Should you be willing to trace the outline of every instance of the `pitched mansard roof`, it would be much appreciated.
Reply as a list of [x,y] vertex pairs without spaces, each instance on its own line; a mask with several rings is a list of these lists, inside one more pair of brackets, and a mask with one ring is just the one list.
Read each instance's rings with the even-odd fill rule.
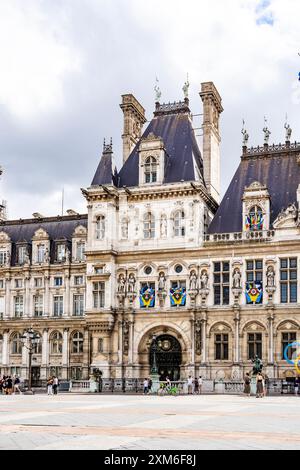
[[116,175],[117,171],[113,160],[113,156],[112,141],[109,146],[104,143],[104,147],[102,156],[94,177],[92,182],[92,186],[99,185],[116,185]]
[[30,245],[35,234],[39,229],[43,229],[49,236],[51,248],[50,251],[50,255],[51,259],[54,259],[54,242],[60,240],[65,240],[70,243],[75,230],[79,226],[87,227],[87,215],[78,215],[74,216],[54,217],[49,218],[33,219],[0,222],[0,232],[5,232],[10,238],[13,245],[12,248],[12,254],[11,263],[13,267],[16,263],[16,243],[24,243]]
[[174,183],[184,181],[201,181],[204,185],[203,172],[203,163],[192,125],[190,111],[188,105],[188,99],[187,101],[171,104],[157,104],[156,110],[153,118],[139,141],[128,158],[118,174],[113,174],[113,167],[111,161],[107,157],[103,155],[93,180],[92,185],[111,184],[112,180],[116,187],[117,186],[121,188],[125,186],[132,187],[139,185],[139,147],[142,139],[152,134],[163,139],[164,145],[167,155],[164,176],[164,183]]
[[267,187],[271,201],[270,228],[282,210],[287,208],[291,204],[297,202],[297,189],[300,183],[300,143],[291,144],[287,143],[286,145],[268,146],[248,149],[245,147],[238,170],[233,178],[217,212],[208,230],[208,234],[238,232],[242,232],[242,198],[246,187],[257,181]]

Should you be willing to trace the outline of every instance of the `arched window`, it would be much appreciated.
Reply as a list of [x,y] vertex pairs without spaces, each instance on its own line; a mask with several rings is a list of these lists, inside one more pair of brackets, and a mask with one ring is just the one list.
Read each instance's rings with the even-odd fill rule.
[[96,239],[99,240],[103,240],[105,237],[105,217],[103,216],[98,216],[96,220]]
[[21,337],[23,336],[19,333],[14,333],[11,338],[11,354],[21,355],[22,353],[22,342]]
[[151,239],[155,238],[155,219],[152,213],[149,212],[144,215],[144,238],[147,239]]
[[185,214],[183,211],[179,210],[174,215],[174,236],[176,237],[180,237],[185,236]]
[[42,339],[41,335],[37,332],[35,330],[34,335],[35,333],[36,337],[39,337],[39,342],[35,343],[33,343],[33,351],[32,349],[33,354],[42,354]]
[[156,183],[157,181],[157,162],[155,158],[153,157],[148,157],[145,161],[145,183]]
[[260,206],[255,205],[250,209],[249,213],[246,217],[246,229],[250,231],[263,230],[264,220],[263,212]]
[[75,332],[72,336],[72,353],[76,354],[80,354],[83,353],[83,343],[84,339],[83,338],[83,334],[79,332]]
[[62,354],[63,344],[63,337],[61,333],[57,331],[56,331],[52,333],[50,337],[50,353],[53,354]]

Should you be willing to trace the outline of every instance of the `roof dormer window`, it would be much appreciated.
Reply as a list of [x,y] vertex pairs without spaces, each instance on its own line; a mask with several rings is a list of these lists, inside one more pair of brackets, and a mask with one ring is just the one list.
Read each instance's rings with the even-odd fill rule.
[[149,156],[145,161],[145,167],[144,165],[145,171],[145,183],[147,184],[152,183],[156,183],[157,181],[157,161],[155,157]]
[[256,231],[263,230],[264,228],[264,217],[263,212],[260,206],[254,205],[250,210],[247,216],[246,217],[246,230],[251,231]]

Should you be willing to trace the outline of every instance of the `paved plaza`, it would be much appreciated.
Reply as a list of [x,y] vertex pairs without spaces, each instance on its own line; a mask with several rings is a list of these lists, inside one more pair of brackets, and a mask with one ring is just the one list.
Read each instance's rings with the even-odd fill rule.
[[79,395],[63,394],[56,397],[49,397],[45,395],[25,396],[0,396],[0,449],[92,449],[140,450],[232,449],[293,449],[300,448],[300,398],[292,396],[268,397],[264,399],[248,398],[241,396],[185,396],[173,397],[102,395]]

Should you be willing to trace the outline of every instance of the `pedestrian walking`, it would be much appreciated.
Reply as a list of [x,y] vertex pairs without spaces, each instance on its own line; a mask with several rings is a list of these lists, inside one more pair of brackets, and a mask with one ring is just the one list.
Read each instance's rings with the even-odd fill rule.
[[13,382],[11,376],[8,376],[6,380],[6,388],[5,386],[6,395],[11,395],[13,390]]
[[199,394],[199,382],[197,377],[195,377],[194,382],[194,394]]
[[298,376],[295,380],[295,385],[294,389],[295,393],[295,396],[298,396],[299,388],[299,384],[300,380]]
[[47,381],[47,395],[53,395],[53,378],[51,377],[49,377]]
[[187,384],[188,384],[188,394],[192,394],[193,392],[193,380],[192,376],[189,376]]
[[152,387],[153,383],[151,379],[152,378],[148,378],[148,390],[150,394]]
[[143,386],[144,388],[144,394],[148,394],[148,390],[149,384],[147,377],[146,379],[145,377]]
[[258,373],[256,379],[256,398],[263,398],[264,396],[264,381],[263,377],[261,373]]
[[198,380],[199,388],[199,394],[202,394],[203,382],[202,376],[200,376]]
[[15,395],[17,391],[21,396],[22,393],[20,389],[20,379],[17,375],[14,380],[14,393]]
[[55,376],[53,376],[53,384],[52,386],[53,390],[53,394],[56,395],[57,395],[59,383],[58,378]]
[[251,381],[249,373],[246,373],[246,375],[244,379],[244,394],[249,397],[251,396]]
[[167,375],[166,380],[166,389],[169,390],[171,389],[172,385],[169,377]]

